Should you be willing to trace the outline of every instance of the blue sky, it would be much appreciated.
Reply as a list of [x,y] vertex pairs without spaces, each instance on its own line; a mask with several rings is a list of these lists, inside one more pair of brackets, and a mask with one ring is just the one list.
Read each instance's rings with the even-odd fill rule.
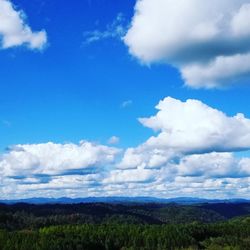
[[[70,141],[77,142],[83,138],[105,141],[114,134],[120,135],[122,145],[132,145],[142,140],[148,131],[144,131],[138,124],[137,117],[149,113],[160,98],[166,96],[162,92],[176,93],[176,90],[168,86],[165,81],[179,82],[179,88],[181,82],[176,72],[172,68],[167,71],[165,67],[157,66],[152,69],[140,66],[128,53],[124,44],[117,39],[106,39],[90,45],[84,45],[84,32],[97,29],[105,30],[107,25],[113,22],[118,13],[124,13],[127,24],[133,12],[133,3],[129,1],[119,1],[115,4],[111,1],[77,1],[73,3],[62,5],[60,1],[53,1],[53,5],[46,0],[42,6],[39,2],[16,1],[17,6],[26,12],[30,24],[38,29],[45,28],[48,34],[49,43],[47,48],[41,52],[31,52],[24,48],[12,48],[1,52],[2,83],[1,88],[1,130],[4,137],[1,141],[1,150],[9,145],[21,143],[34,143],[51,140],[59,142]],[[125,109],[121,108],[123,101],[131,100],[133,104]],[[136,136],[132,135],[128,130],[133,130]],[[148,98],[149,93],[152,97]]]
[[[101,180],[103,186],[110,180],[119,180],[120,160],[125,158],[127,150],[131,147],[139,155],[144,147],[148,153],[148,139],[152,136],[157,137],[158,131],[164,132],[166,128],[142,123],[137,118],[155,116],[158,111],[154,108],[160,101],[169,96],[184,103],[188,99],[195,99],[208,106],[225,113],[225,117],[232,117],[239,113],[243,113],[246,119],[250,117],[249,90],[250,92],[249,77],[250,69],[238,70],[234,75],[225,73],[228,69],[227,67],[218,78],[215,60],[234,60],[236,55],[244,56],[243,60],[248,62],[248,47],[241,49],[244,44],[241,40],[227,37],[222,41],[215,37],[212,44],[209,37],[197,46],[202,48],[196,51],[192,45],[193,39],[187,40],[187,44],[192,44],[183,51],[190,51],[194,54],[182,56],[183,44],[172,43],[166,40],[164,36],[175,37],[164,25],[157,25],[161,12],[153,25],[147,23],[148,13],[147,6],[152,5],[152,15],[158,11],[152,0],[143,0],[140,5],[130,0],[91,0],[64,2],[57,0],[45,1],[12,0],[12,11],[23,11],[26,17],[20,17],[33,33],[41,31],[46,39],[31,48],[29,40],[12,45],[2,44],[0,66],[1,71],[0,88],[0,166],[3,171],[16,167],[5,161],[16,150],[14,145],[19,145],[23,151],[30,151],[25,145],[46,145],[49,141],[57,145],[77,144],[82,140],[123,151],[112,163],[104,161],[105,168],[112,168],[113,173],[98,173],[106,178]],[[15,194],[10,191],[3,196],[4,198],[33,196],[34,192],[24,187],[27,181],[36,185],[45,181],[36,176],[44,171],[32,173],[31,166],[27,167],[25,161],[19,165],[17,173],[11,170],[1,182],[20,187],[20,192]],[[250,143],[245,142],[234,145],[226,149],[220,145],[227,140],[212,143],[212,150],[201,147],[205,154],[214,153],[230,154],[235,151],[236,158],[247,157]],[[250,13],[246,11],[242,14],[240,10],[249,8],[248,1],[230,2],[221,1],[222,5],[218,7],[214,15],[224,11],[239,11],[240,17]],[[191,193],[178,193],[178,191],[158,193],[150,189],[146,193],[133,191],[137,182],[128,180],[125,186],[132,185],[130,195],[180,196]],[[133,168],[141,177],[145,173],[145,180],[138,180],[138,183],[151,183],[153,178],[159,185],[159,178],[147,170],[146,162],[144,167],[138,165]],[[86,194],[62,187],[54,196],[70,196],[99,195],[98,187]],[[28,179],[25,183],[13,183],[12,175],[18,177],[22,169],[30,169],[24,177]],[[198,149],[178,151],[175,156],[180,158],[199,153]],[[120,193],[111,192],[112,181],[106,187],[108,191],[104,195],[125,195],[124,189],[120,186]],[[55,180],[64,176],[68,169],[60,173],[45,172],[47,177],[56,176]],[[221,183],[217,197],[231,196]],[[229,48],[218,55],[210,48],[222,45]],[[50,189],[48,180],[46,189],[38,187],[41,196],[46,196]],[[248,167],[244,165],[244,170],[238,170],[245,177],[244,181],[248,183]],[[116,145],[108,145],[108,139],[113,136],[119,138]],[[200,187],[198,195],[212,196],[204,187]],[[71,178],[93,178],[79,172]],[[213,175],[203,174],[203,181],[209,179],[217,181]],[[248,187],[247,183],[243,191],[236,196],[246,197]],[[198,10],[204,18],[207,14],[202,7],[198,6]],[[231,173],[222,177],[227,178],[233,175],[238,178],[239,173]],[[176,146],[168,145],[165,155]],[[162,9],[166,7],[162,0],[157,0]],[[210,31],[211,25],[204,21],[206,30]],[[7,36],[0,27],[0,36]],[[90,165],[74,167],[81,170]],[[206,1],[205,5],[209,7],[214,3]],[[244,35],[244,39],[250,42],[250,36]],[[39,159],[40,165],[43,159],[31,150]],[[22,162],[22,157],[15,156],[17,161]],[[174,5],[173,0],[168,0],[167,4]],[[154,38],[164,42],[157,44]],[[91,165],[103,165],[98,161]],[[248,126],[243,135],[248,135]],[[170,105],[171,100],[167,100],[166,106]],[[191,7],[196,0],[190,0]],[[197,74],[192,73],[194,65]],[[146,189],[139,184],[139,190]],[[204,23],[197,17],[197,22]],[[200,74],[201,70],[209,73]],[[100,183],[99,176],[95,183]],[[238,27],[245,28],[237,22]],[[206,59],[211,64],[206,65]],[[182,17],[189,19],[189,15]],[[230,64],[223,61],[223,65]],[[11,3],[5,0],[0,2]],[[196,120],[199,124],[199,115]],[[195,24],[190,21],[190,26]],[[214,53],[214,58],[209,57]],[[122,171],[121,176],[126,176]],[[197,103],[197,109],[201,108]],[[190,176],[198,174],[194,172]],[[186,13],[191,10],[185,9]]]

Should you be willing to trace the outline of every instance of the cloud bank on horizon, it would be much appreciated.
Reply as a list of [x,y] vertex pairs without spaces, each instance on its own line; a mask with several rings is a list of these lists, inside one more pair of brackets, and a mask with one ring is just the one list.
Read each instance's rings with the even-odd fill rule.
[[5,49],[18,46],[24,45],[31,49],[43,49],[47,42],[47,35],[44,30],[36,32],[32,31],[32,30],[27,23],[25,13],[21,10],[17,10],[13,4],[8,0],[0,0],[0,42],[2,49]]
[[249,23],[250,13],[250,2],[247,0],[206,0],[202,1],[196,0],[138,0],[135,7],[135,12],[129,29],[124,38],[124,42],[128,47],[131,54],[137,58],[143,63],[147,64],[156,63],[165,63],[170,64],[178,68],[186,85],[193,88],[223,88],[233,84],[244,83],[249,82],[250,76],[250,27]]
[[236,158],[232,152],[250,150],[250,120],[241,114],[230,117],[218,110],[210,107],[198,100],[188,100],[184,102],[167,96],[156,107],[159,112],[148,118],[140,118],[139,121],[145,126],[154,130],[157,134],[151,137],[143,143],[133,148],[122,149],[81,140],[79,144],[68,143],[62,144],[52,143],[17,145],[9,148],[7,152],[0,156],[0,189],[1,199],[40,196],[55,197],[64,196],[77,197],[81,196],[138,195],[146,195],[162,197],[185,196],[197,196],[222,198],[231,197],[249,197],[250,188],[249,184],[250,178],[250,157]]

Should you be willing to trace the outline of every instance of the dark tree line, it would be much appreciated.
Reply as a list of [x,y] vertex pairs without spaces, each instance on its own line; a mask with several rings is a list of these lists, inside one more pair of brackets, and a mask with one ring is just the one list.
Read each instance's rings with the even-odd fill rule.
[[250,214],[250,203],[236,204],[211,204],[189,205],[167,204],[135,204],[131,203],[127,204],[114,204],[100,203],[78,204],[51,204],[35,205],[22,203],[10,205],[0,204],[0,228],[10,230],[33,229],[51,226],[49,225],[90,224],[113,223],[148,224],[172,224],[191,223],[195,221],[205,223],[211,223],[226,220],[236,216],[246,215]]
[[208,204],[192,205],[162,204],[111,204],[101,203],[79,204],[55,204],[33,205],[24,203],[11,205],[0,204],[0,250],[100,250],[104,249],[117,250],[138,250],[142,249],[151,250],[170,250],[174,249],[181,250],[203,249],[218,250],[250,250],[250,216],[250,204]]
[[192,249],[208,249],[213,250],[226,249],[245,250],[250,249],[250,217],[236,219],[225,222],[207,224],[203,224],[195,222],[190,224],[162,225],[114,224],[94,224],[72,225],[65,225],[44,227],[36,230],[22,230],[14,231],[0,230],[0,249],[5,250],[80,250],[84,249],[89,250],[97,250],[108,249],[112,250],[139,249],[151,250]]

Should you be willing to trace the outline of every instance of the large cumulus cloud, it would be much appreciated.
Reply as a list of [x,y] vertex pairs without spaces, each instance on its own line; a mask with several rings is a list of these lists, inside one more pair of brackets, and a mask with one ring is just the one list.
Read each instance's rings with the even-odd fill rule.
[[41,144],[37,144],[17,145],[9,149],[9,151],[1,156],[0,161],[0,170],[3,175],[11,177],[20,176],[59,175],[64,173],[65,174],[76,171],[85,173],[85,170],[90,171],[95,171],[97,168],[102,167],[114,161],[115,157],[119,152],[118,149],[85,141],[82,141],[78,144],[69,143],[63,144],[57,144],[52,142]]
[[170,97],[167,97],[159,102],[156,108],[159,111],[154,115],[148,118],[140,118],[139,121],[145,126],[154,130],[158,134],[151,137],[146,141],[137,147],[133,148],[127,148],[121,161],[117,166],[121,169],[134,169],[138,167],[149,168],[157,168],[161,167],[168,162],[175,162],[185,155],[192,154],[200,154],[216,152],[230,152],[250,150],[250,120],[240,113],[232,117],[227,116],[226,114],[197,100],[190,99],[184,102]]
[[221,152],[238,151],[250,149],[250,119],[247,119],[243,114],[239,113],[232,117],[230,117],[218,110],[210,107],[200,101],[190,99],[184,102],[170,97],[168,97],[158,103],[156,107],[158,110],[157,114],[149,118],[143,118],[139,119],[143,125],[161,133],[156,136],[151,137],[146,143],[148,147],[171,149],[176,152],[187,153],[212,152],[214,151]]
[[246,81],[250,73],[250,27],[248,24],[250,16],[250,4],[248,0],[206,0],[202,1],[196,0],[138,0],[135,7],[135,11],[131,26],[124,38],[125,42],[129,48],[130,53],[146,64],[156,62],[160,62],[172,64],[179,69],[186,84],[195,88],[201,88],[224,87],[239,80]]

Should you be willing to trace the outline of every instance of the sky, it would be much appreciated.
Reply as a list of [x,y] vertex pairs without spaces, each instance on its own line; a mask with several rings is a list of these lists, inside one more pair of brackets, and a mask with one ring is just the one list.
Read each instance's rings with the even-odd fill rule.
[[250,16],[250,0],[181,0],[177,2],[173,0],[88,0],[64,2],[57,0],[0,0],[0,199],[10,199],[36,197],[137,196],[174,197],[187,196],[214,198],[250,198],[250,27],[248,23]]

